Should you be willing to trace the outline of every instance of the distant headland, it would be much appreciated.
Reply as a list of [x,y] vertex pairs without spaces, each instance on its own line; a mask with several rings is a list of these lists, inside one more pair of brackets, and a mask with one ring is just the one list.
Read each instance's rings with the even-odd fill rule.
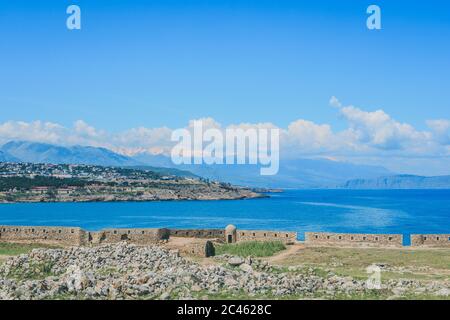
[[115,167],[106,167],[90,165],[66,165],[19,163],[0,163],[0,203],[29,202],[90,202],[135,201],[190,200],[230,200],[260,198],[268,196],[249,189],[200,178],[182,177],[145,170]]

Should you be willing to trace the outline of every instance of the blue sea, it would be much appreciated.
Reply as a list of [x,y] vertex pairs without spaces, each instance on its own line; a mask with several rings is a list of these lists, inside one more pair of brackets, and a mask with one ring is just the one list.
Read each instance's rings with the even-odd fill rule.
[[242,229],[264,229],[298,231],[300,240],[304,239],[304,231],[318,231],[360,233],[399,233],[407,235],[413,233],[450,233],[450,190],[289,190],[282,193],[270,194],[270,198],[249,200],[223,201],[177,201],[143,202],[93,203],[62,203],[0,204],[0,225],[16,225],[79,226],[88,230],[95,230],[112,227],[123,227],[216,228],[222,228],[231,223]]

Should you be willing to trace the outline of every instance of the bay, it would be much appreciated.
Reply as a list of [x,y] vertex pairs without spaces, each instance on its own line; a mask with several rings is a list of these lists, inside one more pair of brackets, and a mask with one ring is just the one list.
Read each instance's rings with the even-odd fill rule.
[[228,224],[234,224],[241,229],[298,231],[300,240],[304,240],[304,232],[309,231],[345,232],[352,233],[400,233],[406,235],[414,233],[450,233],[450,190],[330,190],[288,190],[282,193],[270,194],[270,198],[249,200],[223,201],[181,201],[65,203],[21,203],[0,205],[0,225],[71,226],[78,226],[87,230],[97,230],[105,228],[151,228],[156,227],[179,228],[223,228]]

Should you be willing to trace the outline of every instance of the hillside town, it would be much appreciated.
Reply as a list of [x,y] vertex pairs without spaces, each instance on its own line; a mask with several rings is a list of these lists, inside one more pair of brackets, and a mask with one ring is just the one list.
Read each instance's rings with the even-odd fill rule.
[[60,178],[76,178],[108,182],[126,180],[162,179],[167,180],[174,179],[176,176],[162,176],[152,171],[146,170],[139,170],[131,168],[109,167],[94,165],[66,164],[55,164],[43,163],[39,164],[31,163],[0,163],[0,177],[27,177],[32,178],[36,176],[42,176]]
[[64,202],[109,201],[143,201],[166,200],[210,200],[255,198],[263,196],[248,189],[241,188],[218,182],[213,182],[200,178],[179,177],[174,175],[165,175],[148,170],[142,170],[130,168],[96,166],[91,165],[42,164],[20,163],[0,163],[0,202],[6,203],[13,202]]

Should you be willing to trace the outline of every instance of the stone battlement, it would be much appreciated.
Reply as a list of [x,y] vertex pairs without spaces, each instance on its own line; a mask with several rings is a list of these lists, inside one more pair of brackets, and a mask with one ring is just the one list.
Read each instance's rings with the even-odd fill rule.
[[411,236],[411,245],[413,246],[434,247],[450,247],[450,234],[414,234],[412,235]]
[[0,241],[5,242],[27,242],[38,243],[55,244],[75,246],[79,246],[84,244],[86,235],[86,232],[80,228],[76,227],[53,227],[31,226],[23,227],[25,226],[0,226]]
[[154,229],[147,228],[133,229],[135,228],[125,229],[119,228],[121,229],[107,229],[96,232],[86,232],[87,236],[85,243],[86,244],[116,243],[122,241],[128,241],[128,242],[142,245],[156,243],[160,241],[168,240],[170,236],[170,230],[163,228],[152,228]]
[[305,235],[305,244],[312,245],[318,245],[323,246],[327,245],[332,246],[362,246],[385,247],[401,247],[403,244],[403,236],[399,234],[360,234],[338,233],[307,232]]
[[297,241],[297,232],[291,232],[260,230],[242,230],[238,229],[237,232],[237,241],[259,241],[263,240],[268,241],[281,241],[287,243],[293,243]]
[[[167,241],[170,237],[179,238],[188,238],[214,240],[218,242],[233,243],[245,241],[281,241],[287,244],[295,243],[297,239],[297,232],[261,230],[241,230],[230,224],[224,229],[177,229],[155,228],[120,228],[106,229],[94,232],[84,230],[78,227],[55,227],[33,226],[0,226],[0,242],[19,242],[51,244],[66,246],[82,246],[125,241],[141,245],[152,244]],[[340,233],[305,232],[305,244],[311,246],[338,246],[403,247],[403,234],[362,234]],[[411,236],[411,247],[450,247],[450,234],[416,234]]]
[[208,239],[223,238],[225,233],[224,229],[171,229],[170,232],[170,236],[175,237],[197,238]]
[[151,244],[166,240],[170,237],[179,237],[205,239],[215,239],[221,242],[234,243],[234,242],[255,240],[260,241],[265,241],[278,240],[287,243],[292,243],[296,241],[298,233],[292,232],[253,230],[238,230],[233,226],[227,229],[179,229],[153,228],[126,228],[106,229],[94,232],[84,230],[77,227],[59,227],[25,226],[0,226],[0,241],[15,242],[30,242],[56,244],[74,246],[105,243],[114,243],[122,241],[126,241],[137,244]]

